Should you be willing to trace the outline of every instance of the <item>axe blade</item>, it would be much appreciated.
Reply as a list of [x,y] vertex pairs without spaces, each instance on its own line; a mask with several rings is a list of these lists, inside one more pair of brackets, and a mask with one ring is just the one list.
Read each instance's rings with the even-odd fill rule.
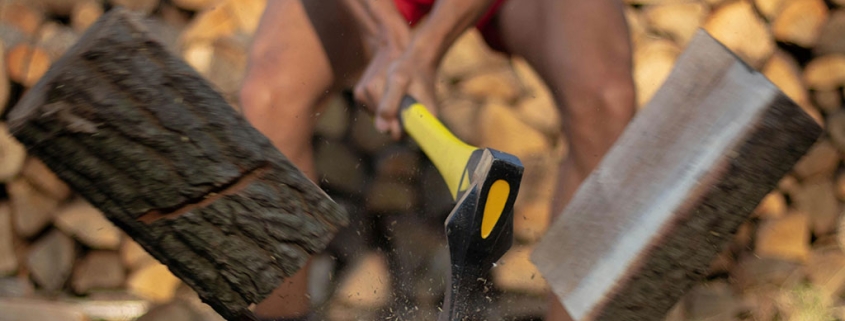
[[763,198],[819,138],[823,128],[761,74],[745,64],[729,50],[703,30],[699,30],[662,86],[645,108],[639,112],[591,175],[587,178],[536,248],[531,257],[560,301],[575,320],[660,320],[693,284],[702,279],[710,263],[727,244],[731,237]]

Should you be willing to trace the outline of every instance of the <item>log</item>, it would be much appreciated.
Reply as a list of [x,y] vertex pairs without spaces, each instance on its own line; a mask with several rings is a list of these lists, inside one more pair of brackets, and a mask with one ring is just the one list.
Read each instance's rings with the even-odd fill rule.
[[58,230],[53,230],[45,236],[37,241],[32,247],[27,258],[27,266],[34,281],[46,291],[54,292],[61,290],[66,281],[71,275],[76,255],[76,246],[73,240]]
[[8,129],[5,124],[0,124],[0,182],[7,183],[16,177],[22,169],[27,155],[24,146],[13,137],[8,131]]
[[641,12],[641,10],[628,6],[625,9],[625,19],[627,23],[630,36],[632,44],[636,45],[640,43],[643,39],[648,37],[648,26],[644,16]]
[[16,299],[4,298],[0,300],[0,308],[4,313],[4,321],[52,320],[75,321],[90,321],[82,309],[72,304],[43,299],[18,298]]
[[534,247],[522,245],[511,248],[499,261],[496,267],[491,272],[494,285],[498,288],[508,292],[518,292],[536,295],[541,295],[547,293],[548,289],[548,285],[537,268],[530,260],[530,255]]
[[530,244],[537,243],[548,229],[551,217],[551,205],[547,202],[532,202],[530,203],[519,203],[515,206],[514,213],[514,237],[517,241]]
[[0,20],[10,25],[15,27],[27,36],[34,36],[45,19],[43,12],[35,8],[31,3],[27,3],[23,1],[4,1],[0,8]]
[[810,61],[804,70],[804,81],[810,89],[821,90],[834,90],[845,85],[845,54],[830,54],[817,57]]
[[50,56],[51,61],[55,61],[60,57],[79,40],[79,35],[71,27],[55,22],[50,22],[43,24],[36,38],[39,47],[44,48],[45,52]]
[[837,197],[840,201],[845,200],[845,172],[840,172],[836,177],[836,183],[835,181],[836,189],[836,195]]
[[122,286],[126,277],[126,273],[116,252],[108,251],[93,251],[89,253],[75,266],[71,281],[71,285],[75,293],[82,294],[87,294],[93,290],[106,289],[115,289]]
[[[562,136],[562,121],[559,109],[547,85],[542,80],[534,69],[523,58],[512,58],[512,64],[515,72],[523,87],[525,92],[515,107],[521,120],[552,139]],[[448,111],[444,108],[440,112],[445,118]],[[466,115],[467,119],[475,119],[475,115]],[[454,131],[459,129],[453,125]]]
[[265,298],[281,281],[299,270],[311,254],[322,251],[340,227],[348,220],[342,209],[286,159],[271,143],[239,114],[194,71],[171,53],[144,28],[141,15],[116,7],[104,15],[82,37],[21,100],[9,113],[9,125],[13,134],[75,191],[102,211],[110,221],[123,230],[187,284],[197,291],[201,298],[227,319],[251,317],[248,306]]
[[201,42],[210,43],[217,39],[234,35],[238,29],[238,22],[228,6],[219,5],[198,14],[185,29],[180,38],[180,42],[183,48],[194,42]]
[[349,107],[341,95],[336,94],[328,98],[324,103],[321,110],[318,115],[319,118],[315,127],[315,133],[325,138],[336,140],[341,140],[348,132],[350,117]]
[[839,110],[829,116],[826,120],[827,130],[832,142],[836,146],[839,151],[845,153],[845,110]]
[[9,277],[7,278],[0,278],[0,297],[9,298],[19,298],[30,297],[34,294],[35,290],[33,285],[29,279],[25,277]]
[[109,0],[109,3],[114,6],[119,6],[124,7],[128,9],[145,15],[148,15],[158,8],[160,0]]
[[[635,117],[595,169],[586,179],[536,248],[531,257],[574,320],[657,320],[664,316],[680,297],[702,279],[712,261],[730,242],[740,225],[747,220],[752,211],[823,134],[822,128],[760,73],[751,68],[704,31],[700,31],[682,54],[665,84]],[[728,3],[720,10],[738,3]]]
[[766,23],[756,15],[751,4],[746,1],[736,1],[724,5],[715,10],[708,18],[703,27],[717,39],[743,59],[747,63],[756,68],[760,67],[775,50],[775,41]]
[[839,248],[828,248],[814,249],[810,255],[807,264],[807,277],[811,283],[820,289],[830,298],[832,298],[839,295],[845,287],[845,273],[842,273],[845,265],[845,255]]
[[754,289],[770,286],[776,287],[790,285],[789,283],[797,281],[797,278],[791,278],[797,271],[803,267],[801,263],[768,258],[761,258],[751,253],[744,253],[739,259],[736,267],[731,271],[730,276],[733,285],[743,292],[748,292]]
[[418,191],[410,184],[385,178],[379,178],[372,181],[369,185],[366,193],[367,205],[366,210],[371,213],[386,214],[392,214],[410,211],[418,204]]
[[84,244],[95,249],[114,250],[118,249],[120,242],[120,230],[107,220],[99,210],[87,202],[82,199],[77,199],[62,207],[56,214],[54,220],[55,226],[61,230],[67,235],[72,236]]
[[375,129],[372,116],[361,108],[357,108],[352,118],[351,137],[352,141],[361,151],[373,154],[394,143],[388,135],[380,133]]
[[173,275],[172,270],[169,270],[167,266],[157,262],[141,268],[129,275],[126,282],[126,286],[130,293],[136,294],[142,298],[158,303],[168,302],[172,300],[180,283],[180,279]]
[[219,38],[212,43],[213,52],[206,77],[215,87],[217,90],[226,95],[233,96],[237,96],[247,68],[247,53],[249,41],[246,37],[240,36],[233,36],[231,37]]
[[227,0],[220,6],[225,6],[232,14],[240,32],[253,35],[257,28],[265,8],[267,0]]
[[[442,102],[443,107],[439,112],[438,116],[442,121],[446,127],[450,129],[456,137],[470,144],[476,145],[480,143],[480,135],[478,131],[478,124],[476,120],[480,112],[480,104],[472,100],[463,98],[452,98]],[[547,119],[554,118],[547,115]],[[529,123],[531,120],[524,120]]]
[[535,154],[545,154],[550,150],[551,143],[548,138],[535,129],[520,120],[514,109],[506,105],[493,102],[490,102],[481,108],[480,115],[477,120],[480,134],[480,145],[491,148],[511,154],[521,158]]
[[339,142],[329,142],[323,141],[318,144],[315,149],[315,164],[319,179],[320,184],[325,186],[330,193],[334,193],[363,194],[363,189],[367,182],[368,178],[364,172],[364,163],[361,155],[350,148],[346,145]]
[[680,47],[685,47],[697,30],[702,24],[708,13],[708,9],[705,4],[696,2],[683,3],[649,6],[644,9],[644,14],[649,26],[659,34],[668,36],[676,42]]
[[780,218],[786,215],[787,207],[786,201],[784,195],[776,190],[767,195],[755,209],[752,217],[764,219],[775,219]]
[[51,60],[50,56],[43,48],[24,43],[20,43],[8,51],[6,58],[6,68],[10,79],[28,88],[33,86],[46,72],[51,64]]
[[813,107],[810,102],[809,96],[801,77],[801,70],[797,62],[787,53],[778,49],[763,67],[762,71],[765,76],[777,86],[790,98],[805,110],[809,114],[815,118],[819,123],[823,123],[823,118],[820,112]]
[[[27,35],[17,27],[5,22],[0,21],[0,40],[2,40],[4,47],[4,56],[8,55],[8,50],[14,47],[18,44],[24,42],[31,42],[35,35]],[[4,65],[3,69],[5,70],[6,66]],[[5,61],[8,58],[4,58]]]
[[52,15],[63,17],[68,17],[71,13],[73,9],[78,3],[87,1],[89,0],[34,0],[34,4],[39,8],[44,11]]
[[823,55],[835,53],[845,54],[845,9],[839,9],[831,12],[829,18],[822,29],[819,36],[817,44],[813,49],[814,54],[819,55]]
[[56,200],[63,201],[69,197],[72,193],[69,186],[64,182],[54,173],[40,160],[34,157],[28,157],[21,172],[21,176],[25,178],[29,183],[39,191]]
[[12,207],[13,219],[16,232],[21,236],[26,238],[34,236],[45,228],[50,223],[53,213],[58,207],[59,201],[34,187],[29,181],[22,177],[19,177],[7,184],[6,187]]
[[462,94],[477,101],[489,101],[511,105],[522,95],[522,90],[517,78],[512,68],[501,68],[503,69],[492,70],[474,74],[468,78],[461,81],[458,86],[458,91]]
[[487,47],[480,33],[477,29],[471,28],[463,33],[447,51],[440,63],[438,70],[441,75],[450,81],[454,81],[462,79],[478,71],[507,65],[508,60],[501,55],[495,53]]
[[755,6],[760,13],[769,21],[774,21],[784,8],[786,4],[788,4],[789,0],[754,0]]
[[71,27],[80,34],[84,32],[98,19],[104,14],[104,10],[100,2],[96,0],[87,0],[83,1],[79,1],[74,4],[70,17]]
[[794,198],[794,209],[809,214],[810,229],[816,237],[828,235],[836,231],[838,220],[841,212],[841,207],[838,202],[832,180],[828,177],[823,177],[805,182]]
[[[0,277],[9,275],[10,274],[18,269],[18,261],[15,252],[13,240],[13,233],[11,209],[7,201],[0,203]],[[2,291],[0,291],[0,296],[2,296]]]
[[340,282],[334,295],[339,302],[357,307],[373,309],[383,306],[389,302],[391,292],[389,272],[386,260],[383,254],[376,252],[363,254],[350,269]]
[[793,170],[797,177],[803,180],[825,177],[830,178],[838,167],[841,159],[841,155],[830,140],[824,139],[816,144],[810,150],[796,165]]
[[136,321],[148,321],[171,320],[203,320],[201,315],[191,307],[188,303],[181,300],[175,300],[159,305],[153,306],[149,311],[135,320]]
[[7,75],[6,66],[5,59],[6,61],[6,46],[2,40],[2,36],[0,36],[0,114],[4,113],[9,102],[11,94],[11,83]]
[[815,90],[812,94],[813,100],[817,106],[821,109],[827,114],[833,114],[842,108],[843,104],[843,97],[838,89],[826,89],[822,90]]
[[828,10],[827,6],[823,0],[800,0],[796,1],[788,1],[783,10],[772,23],[772,29],[775,39],[782,42],[791,43],[807,48],[812,48],[818,39],[824,25],[828,17]]
[[124,237],[120,250],[121,261],[129,270],[134,271],[148,265],[156,263],[156,260],[137,243],[128,237]]
[[761,258],[769,258],[790,261],[801,262],[805,262],[809,255],[810,249],[809,245],[811,236],[809,229],[809,218],[806,213],[798,212],[793,212],[783,217],[764,221],[758,229],[757,234],[754,253]]
[[643,108],[663,83],[668,76],[681,50],[675,44],[668,40],[660,39],[653,40],[645,41],[635,50],[633,58],[634,62],[633,76],[637,93],[636,95],[638,108]]
[[391,146],[375,156],[375,175],[380,178],[400,182],[414,182],[419,175],[421,169],[420,164],[421,152],[412,150],[406,146]]
[[181,9],[173,4],[173,1],[166,1],[161,4],[160,13],[161,19],[169,25],[175,28],[181,32],[183,30],[188,26],[193,18],[191,12]]
[[194,11],[202,11],[209,8],[222,2],[224,0],[171,0],[171,2],[180,8],[187,10]]

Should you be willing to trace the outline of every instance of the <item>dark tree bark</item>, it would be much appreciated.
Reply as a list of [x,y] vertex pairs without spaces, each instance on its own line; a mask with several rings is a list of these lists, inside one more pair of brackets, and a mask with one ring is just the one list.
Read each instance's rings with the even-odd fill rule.
[[12,133],[62,179],[94,205],[176,275],[198,292],[202,299],[228,320],[252,318],[247,306],[262,300],[285,278],[302,268],[309,256],[324,249],[340,227],[345,226],[348,219],[342,209],[286,159],[269,141],[240,115],[197,73],[169,52],[145,30],[139,17],[120,9],[114,9],[102,17],[47,73],[10,113],[9,122]]

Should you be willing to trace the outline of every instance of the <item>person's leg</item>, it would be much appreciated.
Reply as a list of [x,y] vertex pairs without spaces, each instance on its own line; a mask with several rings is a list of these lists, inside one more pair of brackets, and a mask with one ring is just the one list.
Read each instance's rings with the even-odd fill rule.
[[[271,140],[277,148],[313,181],[317,182],[311,141],[316,121],[316,108],[329,92],[340,85],[346,85],[357,76],[364,65],[364,53],[353,23],[336,1],[314,0],[269,0],[250,49],[247,73],[240,91],[240,101],[244,115],[250,123]],[[310,311],[310,301],[307,294],[307,265],[297,274],[289,278],[267,298],[256,306],[255,312],[258,317],[267,319],[302,316]]]
[[[582,182],[597,165],[633,117],[636,108],[632,75],[632,54],[628,31],[623,12],[623,3],[618,0],[509,0],[501,9],[497,18],[497,24],[503,44],[509,52],[524,57],[549,86],[560,109],[563,122],[563,132],[569,144],[569,156],[560,164],[557,194],[552,207],[553,219],[558,216]],[[546,320],[569,320],[558,301],[554,300]]]

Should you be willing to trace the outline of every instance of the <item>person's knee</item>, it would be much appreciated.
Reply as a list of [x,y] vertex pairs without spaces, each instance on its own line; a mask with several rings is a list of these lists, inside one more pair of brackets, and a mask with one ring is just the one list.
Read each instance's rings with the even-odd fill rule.
[[239,100],[242,112],[247,119],[251,121],[263,114],[268,113],[271,107],[270,103],[272,100],[272,92],[266,84],[268,82],[262,80],[255,76],[249,76],[244,79],[239,90]]
[[566,99],[561,105],[563,113],[577,123],[589,123],[595,130],[595,124],[604,127],[620,127],[628,123],[636,111],[634,86],[630,76],[620,72],[620,76],[602,77],[593,79],[585,78],[569,81],[577,83],[569,85],[570,89],[566,91]]
[[629,77],[618,77],[604,83],[601,87],[594,90],[593,94],[597,96],[602,105],[602,109],[607,117],[615,122],[615,126],[624,126],[632,119],[636,110],[636,105],[635,90],[633,82]]

